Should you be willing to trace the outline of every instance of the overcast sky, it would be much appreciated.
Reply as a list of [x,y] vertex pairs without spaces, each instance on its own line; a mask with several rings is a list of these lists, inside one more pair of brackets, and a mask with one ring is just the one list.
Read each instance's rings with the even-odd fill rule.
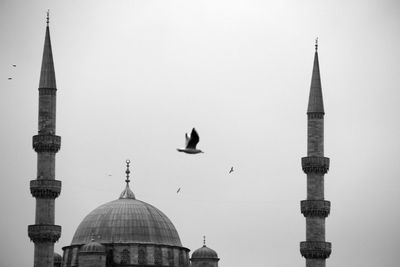
[[[77,226],[88,213],[100,205],[118,198],[124,187],[125,159],[132,160],[132,188],[137,198],[158,207],[171,219],[178,231],[183,245],[193,250],[202,246],[202,236],[207,235],[207,245],[218,252],[221,267],[305,266],[299,251],[299,242],[305,240],[305,219],[300,212],[300,200],[306,199],[306,176],[301,169],[300,158],[306,155],[306,113],[314,52],[314,38],[319,37],[319,57],[325,109],[325,156],[331,157],[331,169],[325,177],[325,198],[331,201],[331,213],[326,222],[326,236],[334,248],[328,266],[394,267],[398,265],[400,246],[400,156],[400,74],[400,3],[396,0],[300,1],[42,1],[1,0],[0,6],[0,121],[2,125],[0,163],[0,267],[33,266],[33,244],[27,236],[27,226],[35,222],[35,200],[29,192],[29,181],[36,178],[36,154],[32,149],[32,136],[37,134],[38,86],[45,31],[45,12],[50,8],[50,27],[57,83],[57,134],[62,137],[62,147],[56,158],[56,179],[62,180],[62,193],[56,200],[56,224],[62,225],[62,236],[55,247],[55,252],[62,253],[62,247],[69,245]],[[195,156],[179,153],[175,149],[184,145],[184,135],[195,126],[200,136],[199,148],[206,152]],[[236,171],[228,176],[231,165]]]

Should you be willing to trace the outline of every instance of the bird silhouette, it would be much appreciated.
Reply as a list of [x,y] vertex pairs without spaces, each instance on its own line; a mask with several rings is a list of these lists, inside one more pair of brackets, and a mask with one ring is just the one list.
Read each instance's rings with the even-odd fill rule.
[[16,64],[11,65],[14,67],[16,67]]
[[177,188],[179,189],[175,192],[178,193],[179,193],[181,189],[182,188]]
[[197,145],[200,139],[199,140],[199,136],[194,127],[189,137],[187,133],[185,135],[186,144],[185,142],[185,148],[177,149],[177,151],[186,153],[191,154],[205,153],[199,149],[196,148]]
[[9,76],[8,80],[12,80],[11,76],[10,78]]
[[233,172],[234,170],[232,166],[230,170],[229,169],[229,174]]

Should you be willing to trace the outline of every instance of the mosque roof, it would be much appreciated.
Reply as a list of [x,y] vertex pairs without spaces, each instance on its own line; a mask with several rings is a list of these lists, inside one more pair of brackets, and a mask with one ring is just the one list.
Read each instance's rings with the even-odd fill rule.
[[167,216],[155,207],[142,201],[130,198],[122,198],[107,203],[97,208],[88,214],[80,224],[75,233],[71,245],[76,245],[85,244],[89,242],[93,236],[96,236],[96,240],[101,243],[144,243],[159,244],[175,246],[181,246],[181,242],[178,234],[174,226]]
[[90,212],[83,220],[78,227],[74,235],[71,245],[80,245],[89,243],[94,236],[97,242],[102,244],[111,243],[127,243],[154,244],[176,246],[182,246],[178,233],[171,221],[165,214],[155,207],[145,202],[136,199],[129,187],[129,163],[127,160],[127,171],[126,188],[121,194],[120,198],[102,205]]

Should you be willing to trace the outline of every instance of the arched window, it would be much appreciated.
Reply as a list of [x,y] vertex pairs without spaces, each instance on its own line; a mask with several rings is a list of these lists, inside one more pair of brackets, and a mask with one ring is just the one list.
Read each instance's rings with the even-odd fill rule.
[[113,255],[113,250],[111,249],[109,250],[108,250],[106,258],[106,265],[107,267],[111,267],[112,266],[114,262]]
[[187,266],[184,255],[184,251],[180,250],[182,251],[179,251],[179,267],[185,267]]
[[130,262],[130,251],[128,249],[124,249],[121,254],[121,264],[129,264]]
[[168,249],[168,258],[169,266],[174,266],[174,256],[173,251],[172,249]]
[[72,249],[69,249],[67,255],[67,261],[66,265],[68,266],[71,265],[72,257]]
[[146,264],[146,251],[144,247],[139,247],[138,252],[138,262],[141,266],[142,265]]
[[155,247],[154,258],[155,256],[155,265],[160,265],[161,267],[162,263],[162,252],[160,247]]

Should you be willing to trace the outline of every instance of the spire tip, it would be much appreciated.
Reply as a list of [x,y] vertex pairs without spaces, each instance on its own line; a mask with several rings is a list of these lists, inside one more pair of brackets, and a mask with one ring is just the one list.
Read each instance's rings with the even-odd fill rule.
[[315,40],[315,49],[317,52],[318,48],[318,36]]
[[126,178],[125,182],[126,182],[128,186],[130,181],[129,179],[130,169],[129,171],[130,161],[128,158],[126,161],[126,164],[127,168],[125,174],[126,172]]
[[49,24],[49,10],[48,8],[47,12],[46,23],[48,27]]
[[203,239],[203,246],[206,246],[206,236],[204,234]]

